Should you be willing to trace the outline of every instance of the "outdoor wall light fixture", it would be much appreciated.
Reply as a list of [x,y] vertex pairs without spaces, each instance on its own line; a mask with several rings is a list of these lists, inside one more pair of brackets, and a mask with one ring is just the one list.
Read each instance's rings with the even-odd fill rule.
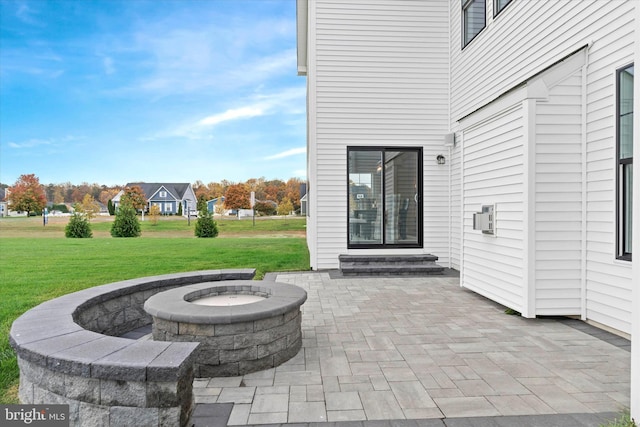
[[447,162],[446,161],[445,157],[441,154],[440,154],[436,157],[437,162],[438,163],[436,164],[443,165]]

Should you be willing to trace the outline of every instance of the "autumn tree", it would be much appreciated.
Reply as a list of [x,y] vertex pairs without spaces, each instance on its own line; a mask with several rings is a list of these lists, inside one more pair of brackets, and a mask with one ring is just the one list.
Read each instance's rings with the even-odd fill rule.
[[275,179],[277,180],[271,180],[265,182],[265,199],[275,201],[276,203],[280,203],[284,196],[285,183],[283,181]]
[[26,211],[28,216],[32,212],[40,212],[45,208],[47,201],[44,189],[35,174],[22,174],[13,186],[9,188],[9,194],[7,198],[11,209],[15,211]]
[[280,215],[285,216],[290,214],[293,210],[293,205],[289,199],[285,198],[278,206],[277,211],[279,216]]
[[91,194],[85,194],[81,203],[76,203],[74,206],[75,210],[83,214],[86,218],[89,221],[97,216],[100,211],[100,207],[99,203],[95,200]]
[[298,211],[300,208],[300,200],[301,196],[300,192],[303,181],[297,178],[290,178],[285,185],[284,196],[290,200],[293,205],[294,211]]
[[62,189],[58,186],[54,186],[52,197],[51,199],[47,199],[52,202],[54,203],[52,204],[64,204],[65,201],[64,197],[64,193]]
[[224,204],[227,209],[250,209],[250,193],[243,184],[236,184],[229,186],[225,194],[225,200]]
[[222,198],[223,197],[219,197],[214,207],[214,213],[220,215],[221,217],[224,213],[224,204]]
[[125,188],[123,196],[121,198],[121,204],[130,204],[134,209],[139,210],[143,210],[146,208],[147,202],[145,195],[143,191],[140,186],[135,185]]
[[192,184],[192,185],[195,195],[197,199],[200,199],[200,197],[204,197],[207,200],[211,199],[210,194],[210,188],[201,181],[199,180]]
[[149,215],[151,222],[153,226],[157,225],[159,216],[160,216],[160,208],[158,205],[154,204],[150,207],[149,211]]
[[289,199],[285,198],[278,206],[277,210],[278,214],[283,216],[285,220],[285,224],[287,224],[287,215],[289,215],[293,210],[293,205]]
[[209,200],[220,197],[224,196],[226,190],[230,184],[226,181],[224,181],[220,183],[212,182],[207,185],[207,186],[209,190],[210,199]]
[[98,200],[105,205],[107,205],[109,200],[111,200],[119,193],[119,189],[117,188],[104,188],[104,189],[100,191],[100,196],[99,194]]

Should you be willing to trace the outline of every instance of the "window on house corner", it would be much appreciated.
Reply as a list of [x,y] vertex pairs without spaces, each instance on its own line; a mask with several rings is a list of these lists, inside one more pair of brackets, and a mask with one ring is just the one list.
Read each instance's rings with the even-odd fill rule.
[[634,65],[632,64],[617,71],[617,79],[617,170],[617,255],[619,259],[631,260],[632,250],[632,216],[633,202],[632,198],[633,186],[633,111],[634,101],[633,97],[634,87]]
[[494,0],[494,17],[498,15],[511,1],[512,0]]
[[485,11],[486,5],[486,0],[462,0],[463,30],[463,47],[467,45],[485,26],[486,20],[486,15]]

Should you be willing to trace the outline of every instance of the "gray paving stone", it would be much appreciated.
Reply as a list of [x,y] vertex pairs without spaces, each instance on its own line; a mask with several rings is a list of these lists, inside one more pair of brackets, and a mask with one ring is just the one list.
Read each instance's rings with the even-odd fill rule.
[[217,401],[220,403],[252,403],[254,397],[255,391],[255,387],[227,387],[222,389]]
[[358,410],[363,410],[362,402],[361,402],[359,394],[356,392],[327,392],[325,395],[326,403],[326,407],[327,411],[335,411]]
[[454,417],[481,416],[493,416],[500,415],[494,406],[484,397],[454,397],[452,398],[435,398],[434,400],[440,409],[447,418]]
[[360,409],[361,410],[328,410],[327,415],[328,421],[332,422],[347,421],[354,421],[367,419],[364,410]]
[[234,404],[229,418],[227,424],[231,426],[232,425],[247,425],[251,408],[251,404]]
[[426,390],[419,381],[409,381],[405,382],[389,382],[390,386],[401,408],[406,409],[415,409],[436,408],[436,405]]
[[327,421],[325,402],[291,402],[289,406],[289,415],[288,420],[293,423],[300,422],[322,422]]
[[368,420],[393,419],[401,419],[405,418],[401,408],[394,395],[391,391],[373,391],[369,392],[361,392],[360,394],[361,400]]
[[[256,387],[252,398],[236,396],[246,403],[236,404],[230,420],[237,425],[266,422],[345,427],[410,426],[485,425],[490,426],[517,425],[541,427],[561,422],[590,424],[596,416],[593,411],[614,411],[629,404],[629,355],[627,349],[615,347],[611,338],[583,331],[556,319],[528,319],[504,315],[502,307],[460,287],[456,278],[342,278],[325,272],[277,274],[277,280],[304,287],[309,298],[302,308],[303,349],[292,360],[265,374],[256,373],[234,379],[224,386],[214,378],[208,386],[220,388],[223,400],[233,396],[223,394],[227,388]],[[268,409],[266,397],[270,394],[288,395],[289,405],[285,421],[282,412],[256,412]],[[311,419],[315,403],[316,414],[325,416],[323,424]],[[576,413],[585,414],[583,418],[566,415]]]
[[270,424],[287,423],[287,412],[283,412],[281,413],[250,413],[248,419],[248,424]]
[[289,400],[289,394],[261,394],[254,397],[251,408],[251,413],[267,413],[288,412]]

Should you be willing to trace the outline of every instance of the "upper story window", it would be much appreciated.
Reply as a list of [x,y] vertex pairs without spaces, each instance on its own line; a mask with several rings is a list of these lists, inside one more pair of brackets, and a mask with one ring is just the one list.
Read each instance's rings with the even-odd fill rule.
[[494,9],[494,17],[498,15],[512,0],[494,0],[494,5],[493,3]]
[[632,250],[632,226],[633,206],[632,202],[633,184],[633,120],[634,96],[634,65],[632,64],[619,70],[617,74],[617,110],[616,114],[617,130],[616,134],[617,144],[617,253],[618,259],[631,260]]
[[462,0],[463,32],[463,48],[486,26],[486,0]]
[[164,198],[168,197],[167,196],[167,192],[165,191],[160,191],[159,193],[159,197]]

